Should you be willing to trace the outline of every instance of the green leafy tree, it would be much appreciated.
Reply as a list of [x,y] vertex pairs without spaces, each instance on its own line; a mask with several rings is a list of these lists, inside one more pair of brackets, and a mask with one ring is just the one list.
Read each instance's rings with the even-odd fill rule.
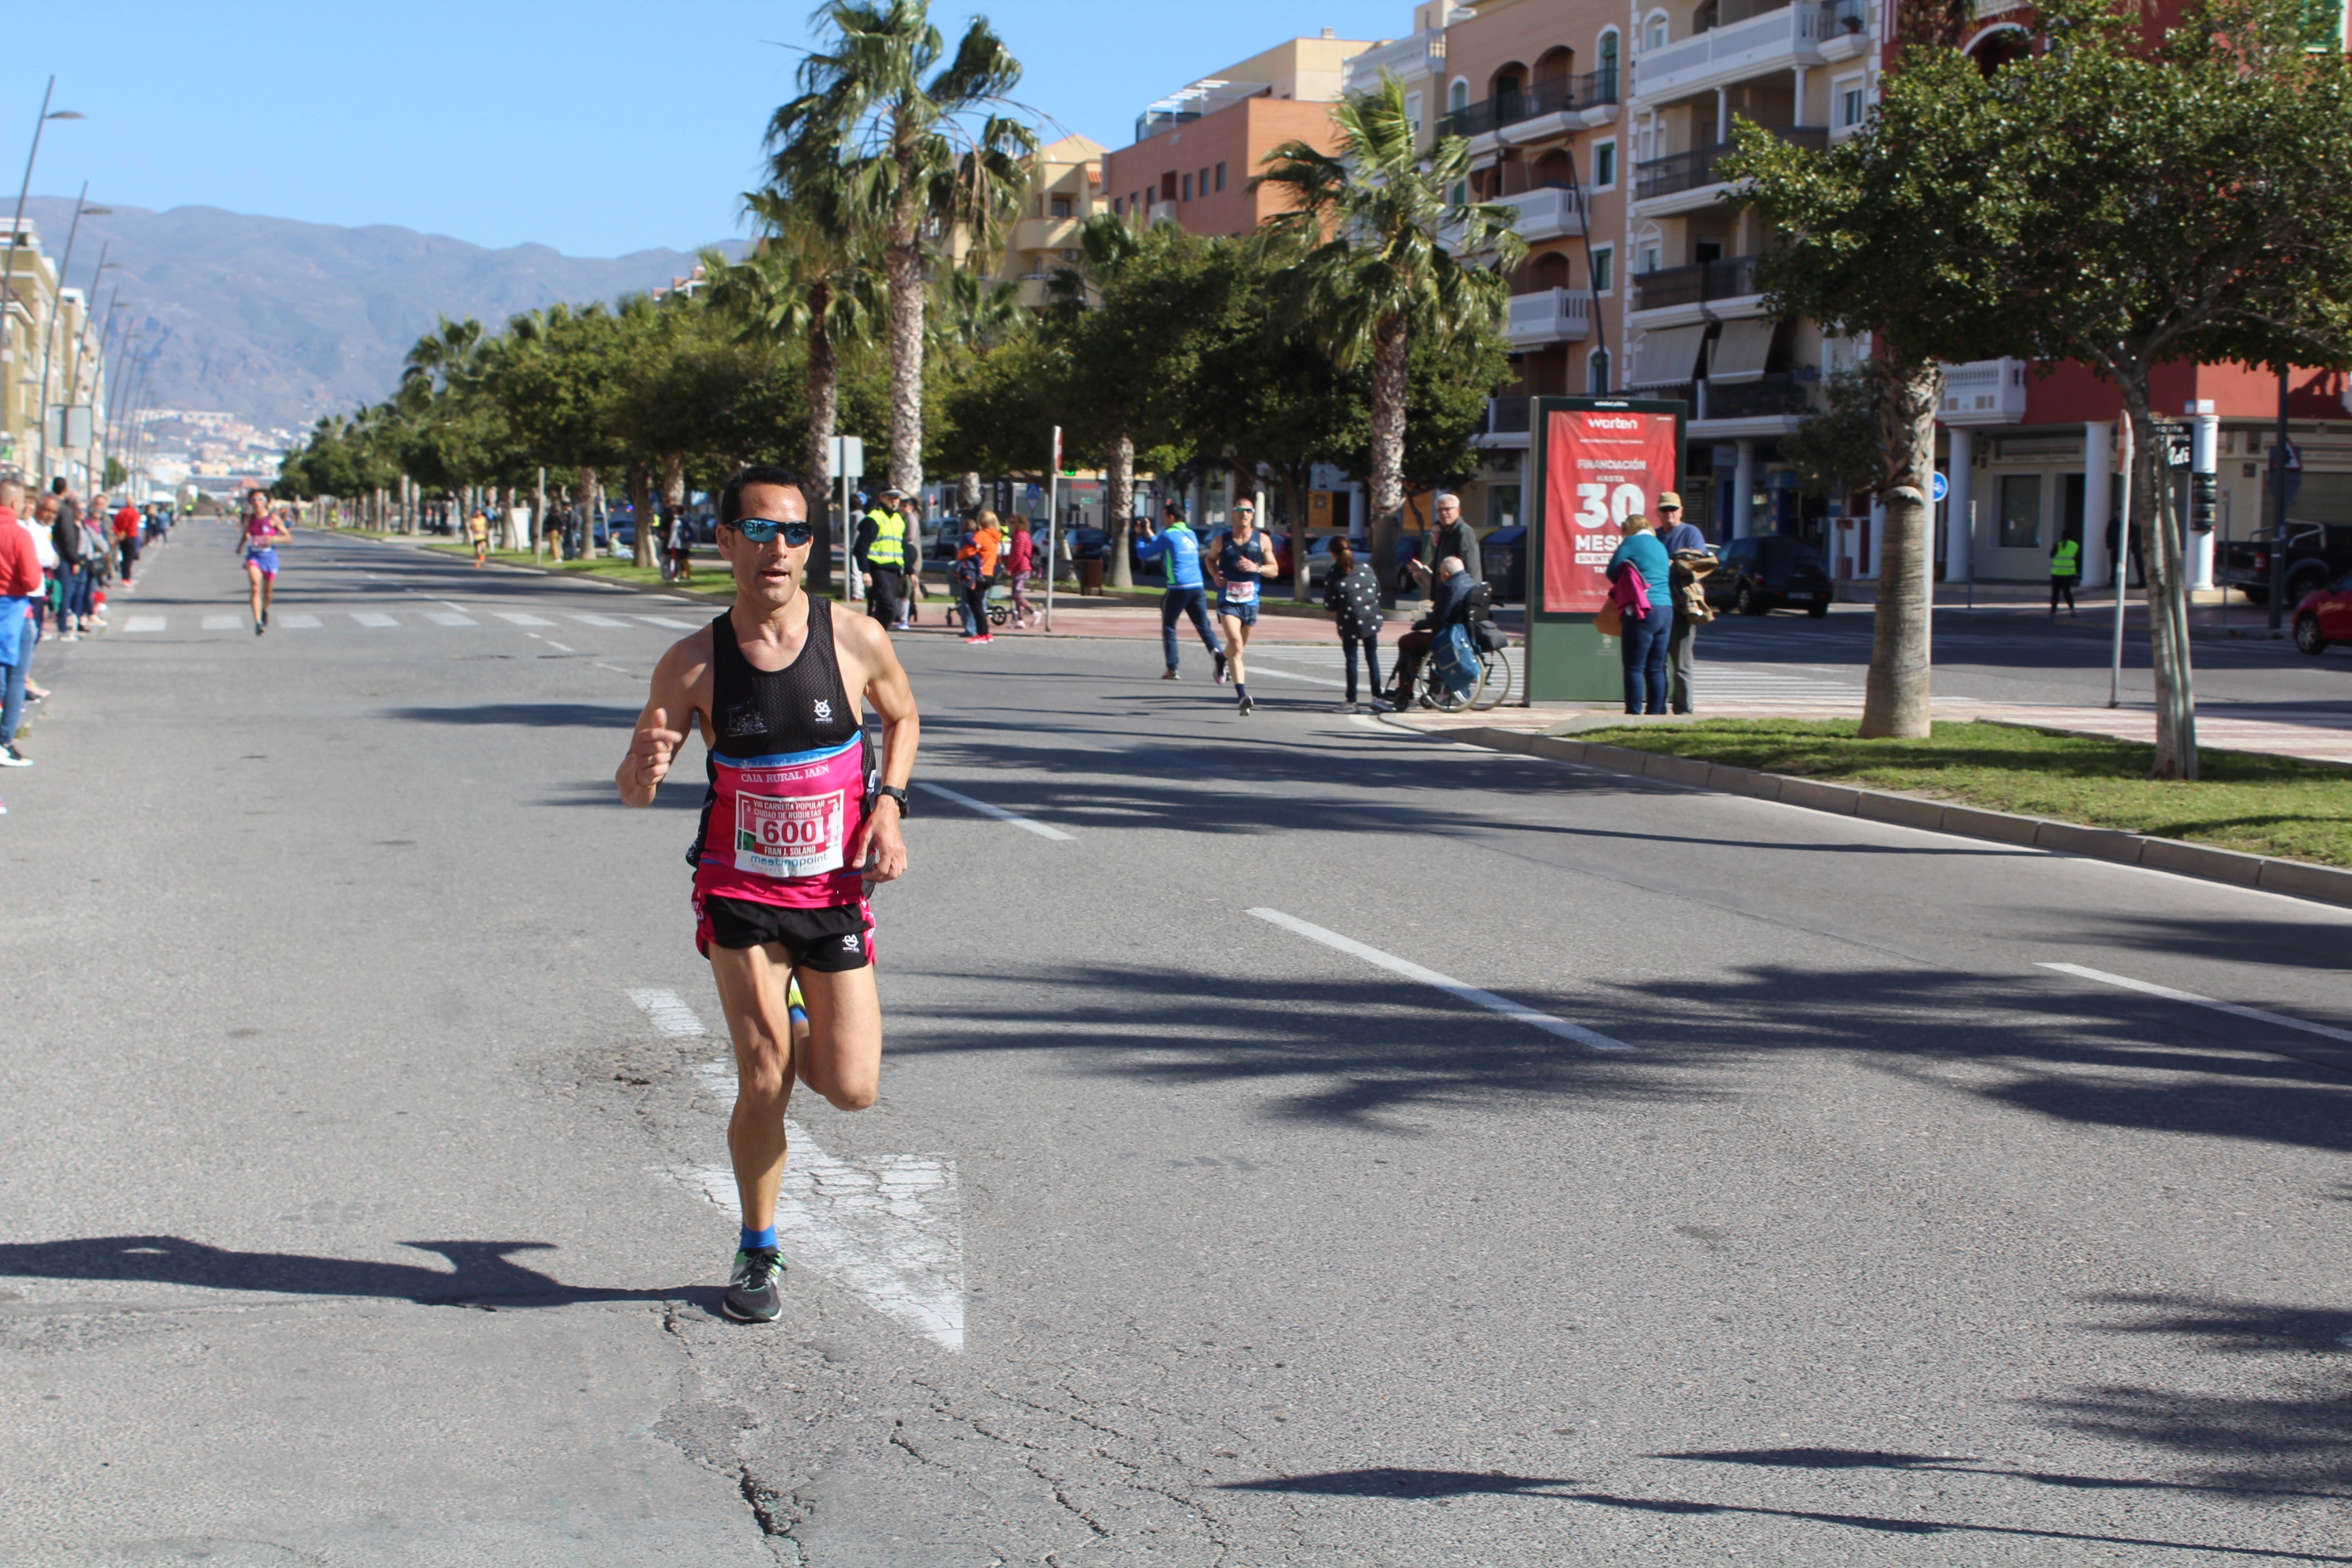
[[1035,148],[1034,135],[1005,112],[1021,68],[984,20],[973,18],[951,57],[929,17],[928,0],[829,0],[815,16],[832,37],[799,68],[800,94],[774,111],[768,132],[772,191],[786,201],[836,181],[860,225],[880,235],[887,292],[887,339],[891,365],[889,481],[910,491],[921,484],[926,280],[949,236],[961,232],[984,257],[1027,188],[1022,160]]
[[1302,314],[1317,339],[1342,369],[1370,365],[1369,476],[1376,559],[1391,559],[1401,525],[1412,340],[1420,333],[1439,341],[1478,325],[1500,330],[1509,292],[1502,272],[1523,259],[1527,247],[1512,230],[1515,210],[1500,205],[1456,203],[1452,193],[1468,176],[1468,142],[1449,134],[1423,155],[1401,83],[1384,71],[1379,87],[1333,106],[1341,152],[1332,157],[1300,141],[1273,150],[1252,188],[1271,185],[1289,196],[1290,207],[1269,221],[1268,230],[1296,248],[1295,276]]

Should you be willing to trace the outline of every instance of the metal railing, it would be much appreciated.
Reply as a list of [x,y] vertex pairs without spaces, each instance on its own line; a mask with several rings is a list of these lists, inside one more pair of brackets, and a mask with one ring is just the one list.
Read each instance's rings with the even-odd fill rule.
[[1493,97],[1449,112],[1441,121],[1442,132],[1465,137],[1489,133],[1504,126],[1565,111],[1575,111],[1619,102],[1619,70],[1603,69]]
[[[1735,142],[1726,142],[1640,163],[1635,168],[1635,198],[1639,200],[1670,195],[1723,182],[1716,165],[1737,150]],[[1830,131],[1825,127],[1768,127],[1773,135],[1785,142],[1815,151],[1826,149]]]
[[1740,297],[1756,293],[1755,268],[1758,257],[1747,256],[1658,269],[1634,276],[1632,310],[1645,310]]

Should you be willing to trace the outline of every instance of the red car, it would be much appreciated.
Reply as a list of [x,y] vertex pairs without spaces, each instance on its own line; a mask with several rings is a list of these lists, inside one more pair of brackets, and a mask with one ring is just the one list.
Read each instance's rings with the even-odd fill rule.
[[2295,606],[2291,626],[2296,648],[2307,655],[2320,656],[2331,643],[2352,645],[2352,574],[2347,574],[2341,580],[2306,595]]

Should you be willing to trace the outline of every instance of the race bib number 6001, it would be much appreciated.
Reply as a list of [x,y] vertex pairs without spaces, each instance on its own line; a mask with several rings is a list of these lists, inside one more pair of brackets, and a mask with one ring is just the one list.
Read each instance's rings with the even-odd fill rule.
[[778,879],[802,879],[841,869],[845,861],[845,790],[811,796],[774,797],[738,792],[734,860],[738,868]]

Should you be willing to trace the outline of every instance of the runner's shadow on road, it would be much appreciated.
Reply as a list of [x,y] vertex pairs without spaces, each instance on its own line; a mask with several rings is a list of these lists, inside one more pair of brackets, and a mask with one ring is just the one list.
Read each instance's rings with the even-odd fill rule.
[[625,734],[632,730],[640,708],[634,705],[604,705],[562,701],[543,702],[506,702],[446,707],[415,707],[384,710],[381,717],[405,721],[469,727],[508,726],[545,729],[586,728],[613,731]]
[[0,1245],[0,1276],[182,1285],[236,1291],[403,1300],[421,1304],[508,1309],[558,1307],[596,1302],[677,1300],[710,1294],[707,1289],[626,1290],[571,1286],[513,1260],[511,1253],[553,1249],[553,1244],[531,1241],[419,1241],[402,1244],[443,1256],[453,1268],[446,1271],[420,1265],[224,1248],[170,1236],[120,1236]]
[[[2018,1479],[2065,1491],[2177,1491],[2239,1496],[2296,1496],[2341,1499],[2352,1496],[2345,1491],[2277,1486],[2260,1479],[2221,1480],[2171,1480],[2141,1477],[2106,1477],[2029,1469],[1964,1455],[1932,1455],[1834,1447],[1793,1447],[1739,1450],[1697,1450],[1652,1454],[1652,1458],[1759,1468],[1817,1470],[1881,1470],[1902,1474],[1925,1473]],[[2232,1444],[2252,1447],[2258,1439],[2234,1426],[2226,1436]]]
[[1219,1489],[1408,1500],[1453,1498],[1478,1495],[1527,1495],[1560,1497],[1570,1495],[1542,1489],[1582,1484],[1573,1478],[1521,1477],[1500,1471],[1471,1471],[1377,1467],[1360,1469],[1272,1478],[1252,1481],[1220,1483]]

